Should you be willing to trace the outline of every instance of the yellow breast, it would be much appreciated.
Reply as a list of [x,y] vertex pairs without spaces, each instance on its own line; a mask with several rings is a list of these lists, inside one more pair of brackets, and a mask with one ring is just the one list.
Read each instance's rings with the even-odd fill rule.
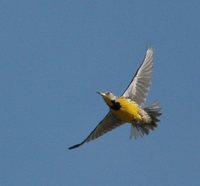
[[140,109],[139,105],[135,103],[136,102],[130,100],[123,97],[120,97],[115,101],[120,104],[120,109],[116,110],[115,109],[111,109],[111,112],[119,119],[125,122],[138,121],[142,119],[140,113]]

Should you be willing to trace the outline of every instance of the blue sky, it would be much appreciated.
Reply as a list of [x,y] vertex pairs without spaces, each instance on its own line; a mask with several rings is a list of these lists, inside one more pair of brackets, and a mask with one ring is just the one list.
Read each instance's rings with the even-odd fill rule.
[[[199,0],[185,1],[134,0],[118,1],[110,0],[106,1],[88,0],[84,1],[62,0],[24,1],[0,0],[0,7],[0,150],[0,186],[7,186],[19,185],[24,186],[41,186],[45,185],[52,186],[108,185],[163,186],[186,186],[190,185],[199,186],[200,158],[199,116],[200,92],[199,78],[200,60],[200,25],[199,21],[200,13],[200,4]],[[152,84],[148,98],[147,104],[155,100],[160,100],[163,110],[163,114],[158,128],[148,136],[134,141],[129,139],[130,125],[123,126],[77,149],[69,151],[68,147],[83,140],[105,115],[108,109],[96,91],[113,91],[117,96],[123,92],[142,60],[148,46],[153,46],[155,53],[155,66]]]

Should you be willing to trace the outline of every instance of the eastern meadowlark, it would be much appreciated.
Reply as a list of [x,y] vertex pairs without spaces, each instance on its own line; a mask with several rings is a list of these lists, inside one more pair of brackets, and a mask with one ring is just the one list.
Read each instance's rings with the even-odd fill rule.
[[149,88],[151,83],[151,79],[153,68],[153,49],[148,47],[146,54],[142,63],[135,74],[130,83],[124,92],[120,97],[115,96],[112,92],[98,92],[102,97],[109,108],[109,112],[107,114],[104,118],[88,136],[88,137],[84,139],[81,143],[69,147],[69,149],[73,149],[83,145],[83,144],[101,136],[107,132],[126,123],[131,123],[131,136],[136,138],[139,136],[143,137],[146,133],[148,135],[150,131],[157,127],[157,123],[159,122],[159,117],[161,114],[161,109],[158,102],[153,102],[150,106],[146,107],[142,107],[142,105],[146,99]]

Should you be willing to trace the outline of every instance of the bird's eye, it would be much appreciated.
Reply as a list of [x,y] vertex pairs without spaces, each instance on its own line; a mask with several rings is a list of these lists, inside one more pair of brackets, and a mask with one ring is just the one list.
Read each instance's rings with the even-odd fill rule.
[[106,92],[106,95],[108,95],[112,92]]

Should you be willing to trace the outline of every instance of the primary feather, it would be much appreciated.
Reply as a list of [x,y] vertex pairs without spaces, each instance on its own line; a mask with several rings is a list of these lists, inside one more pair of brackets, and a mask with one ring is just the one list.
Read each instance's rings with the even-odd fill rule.
[[153,49],[151,48],[149,48],[146,53],[145,57],[142,64],[141,65],[138,69],[129,85],[123,94],[123,96],[133,100],[139,105],[141,105],[146,99],[151,82],[151,78],[153,70]]

